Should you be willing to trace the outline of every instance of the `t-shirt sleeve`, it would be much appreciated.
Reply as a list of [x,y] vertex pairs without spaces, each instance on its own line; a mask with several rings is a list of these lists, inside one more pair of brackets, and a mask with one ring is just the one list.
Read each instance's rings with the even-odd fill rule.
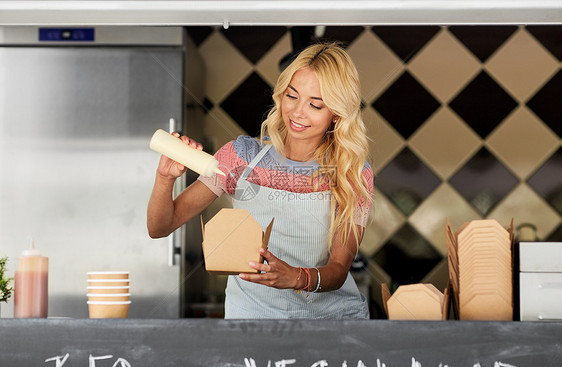
[[236,154],[234,148],[232,140],[226,144],[219,149],[214,155],[214,157],[219,163],[218,167],[225,175],[225,176],[218,174],[209,177],[201,175],[197,178],[204,184],[214,193],[219,197],[224,193],[227,192],[227,178],[231,170],[231,162]]
[[247,136],[240,136],[235,140],[227,143],[218,150],[214,155],[215,158],[218,162],[218,167],[225,175],[221,175],[217,174],[211,177],[199,176],[198,180],[204,184],[219,197],[224,193],[234,195],[236,184],[242,173],[258,148],[257,140]]

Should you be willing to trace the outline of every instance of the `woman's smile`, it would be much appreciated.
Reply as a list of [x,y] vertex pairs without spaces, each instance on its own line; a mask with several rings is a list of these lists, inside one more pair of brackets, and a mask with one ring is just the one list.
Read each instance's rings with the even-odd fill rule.
[[299,132],[303,131],[310,127],[310,125],[305,125],[297,123],[294,120],[290,119],[290,125],[292,130]]

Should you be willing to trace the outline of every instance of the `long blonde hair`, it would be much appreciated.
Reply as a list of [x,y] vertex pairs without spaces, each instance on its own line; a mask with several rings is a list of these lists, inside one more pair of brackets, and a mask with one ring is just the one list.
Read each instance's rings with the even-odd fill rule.
[[[319,81],[323,101],[336,117],[336,121],[327,131],[323,140],[316,149],[313,157],[320,165],[319,173],[330,180],[331,200],[330,249],[335,241],[344,244],[351,235],[360,240],[356,222],[355,213],[360,204],[364,205],[371,200],[368,189],[369,185],[362,174],[363,167],[368,156],[368,143],[365,126],[361,114],[361,98],[359,77],[355,66],[349,55],[337,43],[314,44],[303,50],[289,66],[280,74],[273,92],[274,105],[261,127],[261,140],[267,143],[271,143],[280,154],[284,154],[284,144],[287,134],[281,111],[282,98],[295,72],[301,69],[311,67]],[[335,238],[335,232],[341,229],[341,238]],[[264,136],[269,136],[271,141],[264,141]]]

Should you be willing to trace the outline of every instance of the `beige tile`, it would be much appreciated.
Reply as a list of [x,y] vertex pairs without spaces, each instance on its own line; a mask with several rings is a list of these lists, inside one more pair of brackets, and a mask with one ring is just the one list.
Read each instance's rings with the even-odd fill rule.
[[252,72],[252,66],[228,40],[219,32],[215,30],[198,49],[205,63],[206,92],[206,96],[215,103],[219,103],[240,83]]
[[400,59],[371,31],[367,30],[362,33],[349,47],[347,51],[354,61],[359,73],[362,89],[363,99],[370,105],[403,71],[403,65]]
[[464,223],[476,219],[481,219],[478,214],[448,183],[444,182],[418,207],[408,220],[416,230],[426,238],[441,254],[445,256],[447,252],[445,238],[446,219],[449,219],[451,226],[455,229],[459,227]]
[[363,112],[363,116],[365,123],[370,144],[370,150],[371,162],[374,172],[377,173],[397,154],[401,151],[404,146],[404,141],[400,134],[395,131],[384,119],[381,115],[376,112],[372,107],[368,106]]
[[279,65],[279,61],[292,50],[290,32],[287,32],[260,60],[256,66],[256,69],[261,76],[266,81],[273,87],[277,83],[277,79],[280,73]]
[[557,60],[531,35],[524,28],[520,28],[500,49],[495,52],[486,64],[486,68],[495,79],[502,85],[517,99],[522,102],[526,101],[530,97],[556,72],[559,66]]
[[375,189],[373,205],[372,205],[369,223],[365,229],[364,236],[360,248],[362,253],[369,257],[375,254],[386,242],[402,225],[405,221],[404,217],[384,195]]
[[430,91],[442,102],[447,102],[451,100],[467,82],[471,80],[480,70],[481,66],[477,58],[472,55],[448,30],[444,29],[409,63],[409,69],[414,76]]
[[248,134],[219,107],[214,107],[205,117],[205,126],[204,133],[213,144],[216,150],[226,143],[237,138],[240,135],[246,135]]
[[519,108],[513,113],[499,126],[491,133],[487,140],[487,144],[490,150],[513,172],[521,179],[525,179],[533,172],[559,147],[560,141],[556,134],[551,130],[530,111],[525,106]]
[[530,223],[536,226],[539,239],[542,239],[554,230],[559,223],[560,219],[557,213],[539,196],[528,186],[524,183],[520,183],[488,216],[488,218],[495,219],[502,225],[507,227],[513,218],[515,228],[524,223]]
[[418,129],[410,139],[409,144],[412,150],[435,172],[443,179],[447,179],[480,148],[482,142],[479,136],[474,133],[461,119],[447,107],[443,107],[434,114],[423,126]]

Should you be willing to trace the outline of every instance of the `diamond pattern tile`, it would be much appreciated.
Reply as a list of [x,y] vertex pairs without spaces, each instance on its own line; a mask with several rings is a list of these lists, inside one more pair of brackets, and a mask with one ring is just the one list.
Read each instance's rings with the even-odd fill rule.
[[233,118],[233,120],[252,136],[259,135],[261,123],[265,118],[272,103],[271,95],[272,93],[272,87],[263,80],[258,74],[254,72],[225,99],[221,104],[221,108]]
[[410,149],[405,148],[375,177],[375,184],[378,189],[386,195],[403,214],[407,216],[411,214],[419,205],[439,184],[440,180],[419,158],[414,155]]
[[559,139],[554,133],[531,112],[525,107],[521,107],[508,117],[497,129],[492,132],[487,140],[487,146],[505,165],[521,179],[525,179],[557,149],[559,145]]
[[505,227],[514,219],[514,228],[523,223],[530,223],[535,225],[537,229],[537,234],[539,238],[543,238],[554,229],[555,229],[559,222],[559,215],[551,208],[530,188],[524,183],[520,183],[488,216],[495,219]]
[[403,65],[400,59],[377,37],[371,32],[364,32],[351,44],[347,50],[356,65],[360,78],[363,97],[369,104],[385,90],[403,72]]
[[440,103],[406,70],[372,105],[406,140],[415,130],[440,107]]
[[287,27],[269,26],[253,26],[251,27],[229,27],[228,29],[220,28],[220,32],[253,64],[257,63],[271,47],[276,42],[287,32]]
[[406,223],[389,240],[375,255],[373,258],[391,277],[393,282],[399,285],[406,284],[417,283],[437,265],[441,261],[442,257],[437,250],[413,228],[410,224]]
[[414,134],[410,139],[409,144],[410,148],[435,172],[443,179],[447,179],[453,173],[475,153],[481,147],[481,140],[478,135],[463,122],[447,106],[440,109],[423,125]]
[[448,30],[456,36],[480,61],[485,62],[510,36],[517,30],[517,26],[451,26]]
[[205,125],[204,132],[208,139],[216,149],[217,149],[228,142],[235,139],[240,135],[247,135],[248,133],[243,130],[229,115],[224,112],[221,108],[215,107],[206,114],[204,122]]
[[206,95],[212,102],[217,103],[221,101],[240,83],[252,72],[252,64],[229,42],[223,36],[220,32],[214,31],[202,45],[198,49],[205,63],[205,91]]
[[415,56],[417,52],[425,46],[441,29],[439,26],[372,26],[372,31],[395,52],[398,57],[406,63],[410,61]]
[[406,219],[403,214],[399,212],[395,206],[381,193],[375,189],[373,194],[374,200],[373,204],[371,208],[370,221],[369,225],[365,229],[363,239],[360,248],[361,253],[369,257],[373,256],[375,252],[379,250],[382,245],[403,225]]
[[562,26],[558,25],[550,25],[546,26],[542,25],[535,26],[527,26],[526,28],[534,37],[540,41],[542,45],[552,53],[558,60],[562,62]]
[[[506,226],[513,216],[516,224],[525,220],[540,226],[541,240],[562,241],[561,162],[562,113],[560,99],[562,84],[560,26],[490,26],[410,27],[391,26],[387,27],[327,27],[322,38],[343,41],[359,70],[364,106],[363,113],[370,141],[371,161],[376,177],[373,211],[360,249],[365,256],[384,262],[385,270],[372,260],[369,269],[376,269],[385,276],[372,279],[373,283],[381,279],[390,280],[384,273],[391,270],[394,284],[416,281],[446,282],[446,264],[443,228],[447,217],[456,229],[464,222],[481,217],[497,218]],[[272,36],[263,29],[267,42],[252,41],[258,27],[231,27],[230,33],[215,27],[188,27],[187,32],[197,46],[206,66],[204,131],[206,146],[217,148],[241,134],[250,134],[245,129],[256,129],[268,108],[270,101],[269,96],[265,106],[255,103],[244,105],[248,113],[240,113],[241,98],[262,92],[268,95],[279,74],[279,61],[292,50],[289,28]],[[214,210],[232,203],[224,196],[216,202]],[[381,289],[373,286],[371,301],[378,299]]]
[[451,186],[455,188],[482,216],[486,216],[516,185],[518,181],[515,176],[504,167],[486,148],[481,148],[449,181]]
[[436,288],[442,292],[444,292],[448,285],[448,263],[447,259],[443,259],[427,274],[421,279],[420,283],[426,283],[433,284]]
[[562,138],[562,103],[560,103],[562,92],[562,70],[559,70],[553,78],[549,81],[527,102],[527,106],[559,136]]
[[472,128],[484,139],[517,105],[517,102],[507,93],[483,70],[450,102],[449,106]]
[[279,63],[279,61],[292,50],[290,33],[288,32],[283,36],[282,36],[260,60],[255,66],[255,69],[260,75],[269,85],[274,86],[276,83],[281,70]]
[[480,71],[480,63],[449,31],[443,31],[436,35],[432,41],[421,51],[412,60],[409,65],[409,71],[419,80],[423,83],[426,88],[442,102],[447,102],[469,81]]
[[500,84],[506,88],[508,92],[520,101],[526,101],[542,85],[555,73],[558,68],[558,61],[533,37],[521,27],[508,41],[506,41],[488,61],[486,65],[488,71]]
[[213,27],[207,26],[190,26],[185,28],[189,36],[193,41],[196,46],[198,46],[202,44],[213,31]]
[[457,192],[446,183],[443,183],[424,201],[408,219],[409,223],[421,234],[445,257],[447,253],[445,238],[445,232],[446,220],[449,219],[454,229],[466,222],[476,219],[480,219],[480,215]]
[[562,148],[560,148],[528,179],[527,183],[549,204],[562,215]]
[[396,130],[389,125],[372,107],[367,107],[363,112],[363,118],[368,132],[371,160],[371,164],[376,175],[394,156],[396,156],[402,148],[403,150],[404,140]]
[[360,34],[365,31],[365,27],[361,26],[353,26],[339,27],[330,26],[326,27],[323,36],[319,37],[319,41],[328,42],[339,42],[345,48],[349,47]]
[[562,225],[559,225],[556,229],[549,234],[544,240],[544,241],[551,242],[562,242]]

